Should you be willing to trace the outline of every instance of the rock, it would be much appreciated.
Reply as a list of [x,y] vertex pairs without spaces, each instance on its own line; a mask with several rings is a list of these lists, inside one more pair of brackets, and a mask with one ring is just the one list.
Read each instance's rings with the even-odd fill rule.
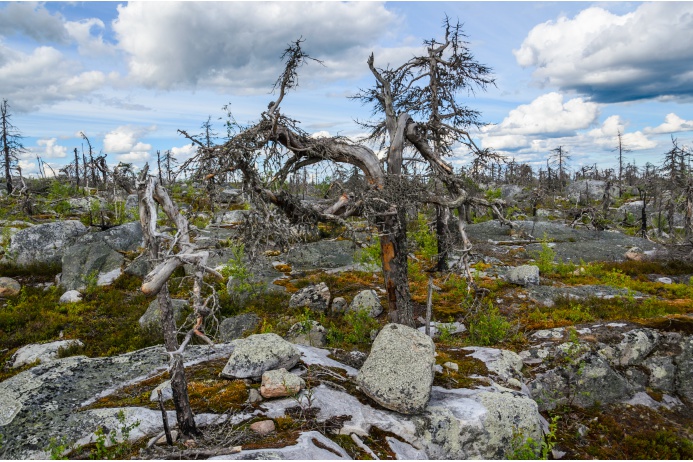
[[262,374],[262,380],[260,392],[263,398],[268,398],[285,397],[295,395],[306,386],[303,379],[296,375],[288,372],[285,368],[275,370],[271,370]]
[[693,402],[693,335],[691,335],[681,341],[679,345],[681,353],[674,357],[674,363],[676,364],[677,370],[675,381],[677,394],[678,394],[686,399],[690,402]]
[[238,224],[243,222],[248,214],[250,213],[249,210],[233,210],[231,211],[222,212],[214,216],[214,223]]
[[674,383],[676,371],[676,367],[671,356],[654,356],[646,359],[643,363],[643,365],[649,373],[649,381],[648,386],[656,390],[659,390],[667,392],[674,392]]
[[642,261],[645,259],[645,255],[643,251],[638,247],[632,247],[624,254],[624,258],[628,260],[635,261]]
[[293,308],[307,307],[314,311],[325,312],[328,308],[331,295],[329,289],[325,283],[323,282],[306,287],[293,294],[288,305]]
[[71,303],[76,303],[82,301],[82,295],[79,291],[75,290],[69,290],[62,294],[59,300],[58,304]]
[[[606,182],[601,180],[591,180],[587,179],[574,181],[567,185],[565,192],[569,200],[572,202],[580,201],[580,203],[587,203],[587,201],[601,200],[604,195],[606,188]],[[612,198],[617,197],[618,191],[617,185],[611,185],[610,192]]]
[[[157,298],[152,301],[145,312],[140,318],[138,322],[142,328],[147,328],[148,326],[159,327],[161,323],[161,312]],[[187,300],[177,299],[171,299],[174,313],[174,319],[177,325],[182,321],[184,312],[188,307],[189,305]]]
[[260,402],[263,400],[262,396],[259,391],[255,388],[250,388],[248,391],[248,397],[247,402],[251,404],[258,403],[256,402]]
[[357,384],[364,393],[384,407],[405,414],[411,414],[423,411],[430,397],[434,374],[433,369],[435,362],[435,346],[430,338],[410,327],[397,324],[388,324],[383,328],[373,344],[370,355],[359,372],[356,379]]
[[350,460],[351,458],[346,451],[331,440],[315,430],[299,434],[296,444],[283,447],[282,448],[243,450],[241,453],[212,457],[207,460]]
[[623,334],[623,341],[615,347],[617,356],[616,365],[623,366],[639,365],[655,347],[659,340],[659,336],[657,332],[651,329],[636,329]]
[[[452,335],[464,332],[467,330],[463,323],[457,322],[446,323],[431,321],[429,331],[432,338],[438,338],[443,330]],[[418,327],[417,330],[425,334],[425,324],[424,326]]]
[[256,422],[250,425],[250,430],[262,436],[266,435],[275,431],[275,425],[274,421],[270,420],[265,420]]
[[131,210],[138,209],[139,205],[139,202],[137,194],[131,194],[126,197],[125,205],[125,209],[127,210]]
[[7,277],[0,277],[0,297],[11,297],[15,296],[19,294],[21,289],[21,284],[14,279]]
[[75,220],[68,220],[43,224],[20,230],[12,237],[10,245],[6,253],[6,258],[21,266],[25,266],[33,264],[60,264],[64,249],[78,237],[84,234],[89,230],[80,222]]
[[450,362],[446,362],[443,364],[443,368],[451,370],[457,372],[459,369],[459,367],[457,363]]
[[[161,437],[154,443],[157,445],[163,445],[168,444],[167,441],[166,435],[165,435]],[[176,430],[171,430],[170,432],[172,441],[175,443],[178,439],[178,431]]]
[[503,379],[508,380],[508,379],[522,377],[523,360],[519,355],[511,351],[492,348],[480,347],[467,347],[463,350],[474,352],[469,356],[484,362],[488,370]]
[[58,353],[60,349],[64,349],[75,346],[81,347],[85,345],[79,340],[64,340],[41,344],[31,344],[20,348],[11,358],[12,364],[11,368],[16,368],[33,363],[38,360],[42,364],[50,362],[58,359]]
[[337,313],[341,313],[345,312],[348,306],[347,300],[342,297],[336,297],[332,300],[332,304],[331,306],[332,312]]
[[288,370],[296,365],[300,357],[299,351],[290,343],[273,333],[252,335],[244,339],[235,340],[235,348],[223,370],[221,376],[227,378],[260,378],[265,371],[283,368]]
[[668,277],[660,277],[656,279],[656,282],[659,282],[663,284],[672,284],[672,279]]
[[359,292],[354,298],[348,310],[356,312],[363,311],[367,311],[370,317],[376,317],[383,312],[383,308],[378,296],[374,290],[370,289]]
[[327,339],[327,329],[319,323],[313,320],[306,322],[297,322],[290,328],[286,336],[287,340],[292,343],[318,347],[322,347],[326,345]]
[[535,286],[540,284],[539,268],[534,265],[523,265],[518,267],[513,267],[508,270],[505,276],[506,280],[511,283],[523,286]]
[[284,260],[296,271],[302,271],[318,269],[334,269],[354,264],[354,253],[355,249],[352,241],[342,240],[321,240],[319,241],[296,245],[284,256]]
[[246,313],[224,319],[219,326],[219,335],[220,341],[225,342],[240,338],[247,332],[255,330],[260,323],[260,319],[255,313]]
[[222,189],[219,193],[219,201],[229,203],[234,203],[238,202],[241,198],[242,191],[239,189],[228,188]]
[[172,388],[170,379],[162,383],[155,388],[150,395],[150,402],[159,402],[158,392],[161,391],[162,399],[163,402],[173,399],[173,395]]
[[124,273],[144,278],[148,273],[151,269],[149,260],[146,255],[140,255],[127,265],[124,270]]

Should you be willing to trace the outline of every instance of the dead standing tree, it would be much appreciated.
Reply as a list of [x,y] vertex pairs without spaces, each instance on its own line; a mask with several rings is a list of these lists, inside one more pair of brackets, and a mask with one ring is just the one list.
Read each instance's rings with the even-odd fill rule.
[[[346,225],[345,218],[356,215],[364,216],[377,226],[381,245],[381,259],[391,321],[414,326],[413,309],[408,282],[407,264],[406,211],[411,204],[431,203],[447,209],[473,204],[491,207],[502,217],[495,204],[473,197],[466,192],[464,182],[442,158],[460,139],[466,146],[475,147],[465,128],[475,120],[475,112],[454,103],[457,93],[474,83],[482,86],[493,81],[484,79],[488,69],[475,63],[461,40],[460,25],[452,27],[445,21],[445,42],[427,42],[429,55],[413,58],[397,70],[376,69],[373,54],[367,63],[376,80],[376,86],[358,97],[375,105],[373,113],[383,118],[372,124],[371,142],[378,139],[386,156],[383,163],[373,150],[365,144],[353,142],[343,137],[313,138],[298,127],[298,122],[282,114],[280,106],[287,92],[298,86],[298,69],[311,58],[302,51],[300,39],[287,48],[283,56],[286,68],[275,84],[278,99],[270,103],[257,123],[244,127],[238,126],[225,144],[211,147],[182,131],[198,148],[198,154],[187,163],[197,165],[198,178],[239,171],[258,215],[254,222],[274,229],[270,238],[276,241],[285,238],[287,231],[268,205],[277,206],[291,225],[335,222]],[[337,202],[326,207],[304,204],[284,187],[291,174],[323,161],[354,166],[364,172],[366,189],[342,194]],[[411,149],[429,165],[432,175],[446,186],[448,194],[440,196],[431,193],[424,182],[403,174],[404,149]],[[466,256],[472,247],[464,230],[464,214],[460,213],[458,226],[463,237]],[[430,76],[430,84],[421,90],[416,82]],[[427,121],[416,123],[409,111],[415,115],[426,114]],[[417,110],[417,99],[427,102],[427,109]],[[246,226],[258,242],[258,227]],[[258,165],[266,166],[265,175],[259,172]],[[475,149],[480,156],[492,153]],[[214,172],[202,166],[215,165]],[[466,259],[466,275],[471,280]]]
[[[185,435],[191,436],[199,433],[195,423],[187,392],[187,384],[183,361],[183,351],[194,335],[211,345],[213,344],[202,330],[206,318],[210,315],[209,297],[203,302],[201,292],[202,280],[205,272],[222,279],[222,275],[205,265],[210,253],[197,248],[190,238],[187,219],[178,210],[157,178],[148,174],[148,163],[139,175],[137,182],[140,218],[146,247],[152,262],[157,262],[156,266],[145,276],[141,290],[148,295],[156,294],[161,314],[165,348],[170,357],[169,371],[174,402],[179,430]],[[168,280],[175,270],[184,264],[194,264],[193,308],[196,319],[195,325],[189,330],[182,343],[178,344],[177,331],[173,308],[168,290]],[[159,232],[157,228],[158,205],[176,228],[175,236]]]

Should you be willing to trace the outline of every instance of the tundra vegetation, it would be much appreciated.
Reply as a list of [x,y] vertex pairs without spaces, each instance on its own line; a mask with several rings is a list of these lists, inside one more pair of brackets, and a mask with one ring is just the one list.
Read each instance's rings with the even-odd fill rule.
[[[297,97],[299,70],[321,64],[305,53],[302,39],[290,44],[281,57],[285,68],[275,83],[275,97],[256,121],[240,125],[230,113],[221,144],[208,118],[200,135],[179,131],[197,147],[196,155],[179,166],[170,152],[157,153],[157,176],[123,163],[111,168],[83,133],[87,150],[54,175],[23,176],[16,163],[21,136],[10,120],[8,101],[2,101],[3,173],[7,192],[1,195],[0,275],[20,282],[21,291],[0,297],[0,381],[36,366],[9,367],[20,346],[63,339],[80,339],[84,344],[59,350],[58,356],[111,356],[163,343],[171,361],[167,371],[93,402],[90,409],[135,406],[159,409],[159,403],[150,401],[150,390],[170,378],[173,400],[160,405],[175,412],[181,438],[166,452],[148,446],[145,439],[126,445],[107,429],[96,429],[97,441],[80,447],[56,438],[47,446],[51,456],[109,458],[181,456],[191,458],[222,454],[221,447],[267,448],[294,444],[300,431],[319,430],[356,458],[393,458],[385,439],[393,435],[376,428],[360,443],[331,431],[343,424],[337,417],[320,423],[310,401],[310,389],[327,379],[368,401],[341,372],[309,366],[304,376],[309,396],[274,421],[277,431],[263,437],[249,430],[256,420],[198,428],[193,414],[241,412],[257,385],[220,377],[216,371],[225,364],[216,359],[183,369],[183,355],[187,344],[221,342],[221,321],[252,312],[260,321],[242,334],[275,333],[284,337],[297,322],[309,330],[315,321],[326,329],[325,344],[336,358],[354,351],[368,352],[377,331],[390,321],[417,328],[436,320],[436,364],[456,364],[435,375],[434,385],[449,388],[476,387],[487,368],[460,349],[471,346],[487,346],[520,352],[529,347],[531,332],[595,322],[628,321],[659,329],[675,328],[687,335],[693,334],[693,176],[690,149],[675,139],[659,165],[627,163],[620,133],[615,143],[617,170],[593,166],[571,171],[569,154],[561,145],[547,153],[547,163],[536,168],[476,147],[469,130],[482,125],[481,114],[463,104],[466,96],[495,83],[490,68],[475,61],[460,27],[445,20],[443,39],[424,41],[425,52],[396,67],[383,67],[372,54],[365,63],[373,76],[373,87],[362,89],[354,98],[372,108],[372,120],[360,122],[369,131],[365,140],[311,136],[281,106],[286,98]],[[572,398],[542,413],[551,424],[543,442],[515,434],[511,458],[556,457],[558,448],[569,458],[693,458],[693,419],[679,408],[653,410],[644,406],[608,404],[579,408]],[[76,219],[96,232],[136,220],[142,224],[143,244],[137,252],[123,252],[125,268],[141,257],[147,262],[145,271],[123,273],[109,285],[99,285],[95,274],[89,275],[80,302],[60,303],[59,263],[17,264],[10,245],[15,232],[40,223]],[[638,236],[658,245],[656,254],[620,248],[622,258],[581,260],[561,257],[560,246],[572,244],[532,231],[542,222],[596,236],[595,245],[610,246],[601,235]],[[386,313],[372,318],[366,311],[314,310],[289,304],[292,295],[324,282],[334,300],[341,296],[348,306],[361,291],[374,289]],[[354,265],[334,272],[321,267],[295,269],[286,259],[296,245],[319,242],[352,242]],[[542,285],[558,289],[548,303],[538,303],[530,290],[501,277],[506,266],[537,265]],[[137,321],[156,298],[161,311],[161,326],[143,326]],[[567,289],[587,286],[615,290],[617,295],[573,297]],[[257,263],[272,261],[280,274],[272,280],[257,279]],[[449,158],[461,145],[468,150],[468,166],[454,169]],[[492,224],[503,229],[504,240],[487,239],[476,225]],[[171,299],[191,300],[182,320],[176,320]],[[580,370],[579,353],[568,351],[566,361]],[[137,428],[119,419],[122,435]],[[236,210],[240,220],[223,218]]]

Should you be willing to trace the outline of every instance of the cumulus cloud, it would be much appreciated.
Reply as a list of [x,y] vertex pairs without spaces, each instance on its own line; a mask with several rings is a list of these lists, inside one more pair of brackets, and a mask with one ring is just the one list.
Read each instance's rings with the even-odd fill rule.
[[618,134],[622,133],[622,146],[631,150],[641,150],[654,148],[658,144],[654,141],[649,139],[641,131],[631,132],[626,132],[627,125],[618,115],[614,115],[607,118],[600,127],[592,130],[587,133],[590,142],[603,147],[614,148],[618,145]]
[[174,147],[171,149],[171,153],[175,159],[179,162],[183,162],[189,159],[196,153],[197,149],[194,145],[188,144],[181,147]]
[[[173,2],[141,2],[118,6],[118,18],[112,23],[118,42],[118,47],[127,53],[130,76],[148,87],[168,89],[195,85],[266,91],[276,78],[280,68],[279,57],[286,45],[302,36],[306,41],[304,49],[314,57],[325,61],[327,70],[319,71],[354,75],[353,66],[340,65],[345,60],[353,59],[355,49],[363,48],[359,61],[366,61],[365,47],[370,46],[392,24],[399,19],[382,4],[354,2],[350,3],[322,2],[318,3],[286,2],[279,3]],[[364,63],[359,72],[368,71]]]
[[514,149],[529,145],[534,137],[542,137],[553,138],[574,135],[576,130],[585,129],[593,125],[597,121],[599,114],[599,104],[584,101],[581,97],[564,102],[564,97],[559,93],[553,92],[541,96],[528,104],[519,106],[510,112],[500,124],[483,127],[480,134],[483,146],[498,149]]
[[60,101],[77,99],[102,87],[113,75],[108,76],[99,71],[90,71],[84,72],[74,71],[80,67],[66,59],[63,53],[52,47],[44,46],[34,49],[30,55],[9,48],[0,43],[0,91],[4,97],[11,101],[15,109],[20,112],[26,112],[47,104],[51,104]]
[[[148,151],[133,151],[131,152],[117,155],[116,158],[120,161],[128,163],[136,163],[145,162],[149,160],[151,156]],[[151,150],[151,146],[146,145],[150,147],[146,148]]]
[[13,34],[20,34],[28,36],[39,42],[48,41],[63,44],[69,42],[69,35],[64,26],[63,18],[59,14],[53,15],[45,9],[42,4],[31,2],[15,2],[7,3],[0,11],[0,33],[5,36]]
[[103,141],[104,150],[109,153],[122,154],[136,152],[144,152],[152,149],[151,145],[140,142],[139,138],[156,129],[156,127],[125,126],[121,126],[106,134]]
[[693,81],[690,77],[693,67],[693,2],[654,2],[641,5],[633,12],[619,16],[599,7],[587,8],[571,19],[563,17],[537,25],[529,33],[519,48],[513,51],[520,66],[536,68],[533,75],[540,82],[566,90],[572,90],[592,96],[593,100],[601,102],[617,102],[662,97],[693,96]]
[[674,113],[670,113],[665,116],[664,123],[654,128],[648,127],[644,129],[644,133],[657,134],[668,134],[689,131],[693,131],[693,120],[685,120]]
[[37,148],[33,148],[32,151],[35,154],[47,159],[56,158],[65,158],[67,155],[67,147],[58,145],[57,138],[53,137],[55,138],[41,139],[37,140]]
[[[65,27],[69,35],[78,45],[78,51],[81,55],[98,58],[107,55],[111,55],[115,53],[115,47],[104,42],[101,31],[105,28],[104,22],[97,18],[90,18],[77,21],[69,21],[65,23]],[[97,31],[96,35],[92,35],[92,30]]]

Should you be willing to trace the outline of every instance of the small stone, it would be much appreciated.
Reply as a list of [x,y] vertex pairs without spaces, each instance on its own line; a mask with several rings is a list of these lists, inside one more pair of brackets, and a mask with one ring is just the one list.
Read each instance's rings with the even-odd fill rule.
[[348,306],[347,300],[342,297],[337,297],[333,299],[332,304],[332,312],[337,313],[341,313],[345,312]]
[[263,400],[262,396],[258,390],[254,388],[250,388],[252,389],[249,389],[249,393],[247,402],[251,404],[255,403],[260,402]]
[[460,369],[459,368],[458,364],[451,362],[447,362],[443,364],[444,369],[445,368],[456,372]]
[[304,380],[298,376],[289,372],[286,369],[282,368],[277,370],[272,370],[265,372],[262,376],[262,382],[260,390],[260,394],[265,398],[284,397],[294,395],[306,386]]
[[[167,444],[167,442],[166,435],[164,435],[158,439],[155,444],[158,445],[163,445]],[[171,433],[172,442],[176,442],[178,438],[178,431],[176,430],[172,430]]]
[[661,277],[657,279],[657,283],[658,282],[665,284],[672,284],[672,279],[668,277]]
[[10,297],[18,295],[21,289],[21,284],[14,279],[7,277],[0,277],[0,297]]
[[79,291],[75,290],[70,290],[61,295],[58,304],[72,303],[76,303],[82,301],[82,295]]
[[270,420],[266,420],[260,421],[254,423],[250,425],[250,429],[256,433],[260,435],[266,435],[275,431],[275,425],[274,421]]
[[349,311],[367,311],[370,317],[375,318],[383,312],[383,308],[379,298],[374,290],[371,289],[362,291],[355,296],[349,308]]
[[167,380],[156,387],[152,392],[150,396],[150,402],[159,402],[158,392],[161,391],[162,399],[163,402],[173,399],[173,394],[170,380]]

